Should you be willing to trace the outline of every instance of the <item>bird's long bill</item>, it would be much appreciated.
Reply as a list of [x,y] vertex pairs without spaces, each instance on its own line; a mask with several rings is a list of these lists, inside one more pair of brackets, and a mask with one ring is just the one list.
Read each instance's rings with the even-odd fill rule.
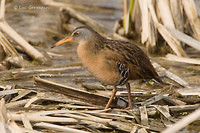
[[73,37],[72,39],[72,36],[68,36],[70,37],[67,37],[54,44],[51,48],[53,48],[64,43],[72,41]]

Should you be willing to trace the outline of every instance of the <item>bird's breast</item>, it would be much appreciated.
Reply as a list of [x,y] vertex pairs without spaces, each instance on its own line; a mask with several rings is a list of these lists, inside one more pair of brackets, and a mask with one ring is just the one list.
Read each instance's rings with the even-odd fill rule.
[[96,54],[91,51],[88,50],[85,44],[82,44],[78,46],[77,51],[78,56],[82,63],[85,68],[94,76],[99,80],[104,83],[107,84],[112,85],[116,85],[119,81],[121,77],[120,76],[119,72],[118,72],[116,64],[113,65],[107,64],[103,54],[99,53]]

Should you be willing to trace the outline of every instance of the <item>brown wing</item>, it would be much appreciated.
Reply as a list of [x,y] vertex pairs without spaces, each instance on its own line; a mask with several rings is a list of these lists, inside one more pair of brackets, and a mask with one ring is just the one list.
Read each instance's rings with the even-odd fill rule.
[[110,50],[109,54],[106,54],[105,57],[110,61],[108,62],[112,62],[116,64],[117,61],[119,61],[124,64],[130,69],[130,74],[129,79],[133,80],[136,79],[152,79],[152,78],[160,82],[162,82],[161,81],[158,75],[155,70],[146,54],[137,46],[128,42],[121,41],[117,41],[109,40],[107,43],[106,47]]
[[[120,54],[120,52],[116,52],[112,50],[104,50],[103,54],[104,54],[105,59],[105,63],[109,66],[113,66],[109,68],[113,71],[114,68],[114,72],[115,71],[121,75],[121,81],[120,79],[119,84],[122,84],[126,82],[126,81],[123,81],[123,76],[124,78],[125,79],[127,78],[121,73],[128,71],[126,70],[130,71],[128,75],[127,81],[128,79],[130,79],[132,80],[144,78],[142,77],[141,76],[140,68],[135,64],[129,62],[123,54]],[[120,63],[122,65],[124,65],[124,68],[121,68],[124,70],[121,70],[118,64]],[[123,83],[120,83],[121,82]]]

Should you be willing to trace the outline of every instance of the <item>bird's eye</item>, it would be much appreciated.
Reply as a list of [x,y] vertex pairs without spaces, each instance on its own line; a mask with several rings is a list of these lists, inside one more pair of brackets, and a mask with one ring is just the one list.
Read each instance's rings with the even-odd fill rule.
[[80,35],[80,33],[79,32],[75,32],[74,35],[75,37],[76,35],[76,37]]

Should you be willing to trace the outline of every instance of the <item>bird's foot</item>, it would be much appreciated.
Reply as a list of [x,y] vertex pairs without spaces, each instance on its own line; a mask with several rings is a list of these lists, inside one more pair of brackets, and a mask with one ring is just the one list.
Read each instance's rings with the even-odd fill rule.
[[128,110],[130,110],[134,108],[132,107],[134,106],[130,105],[127,107],[123,109]]

